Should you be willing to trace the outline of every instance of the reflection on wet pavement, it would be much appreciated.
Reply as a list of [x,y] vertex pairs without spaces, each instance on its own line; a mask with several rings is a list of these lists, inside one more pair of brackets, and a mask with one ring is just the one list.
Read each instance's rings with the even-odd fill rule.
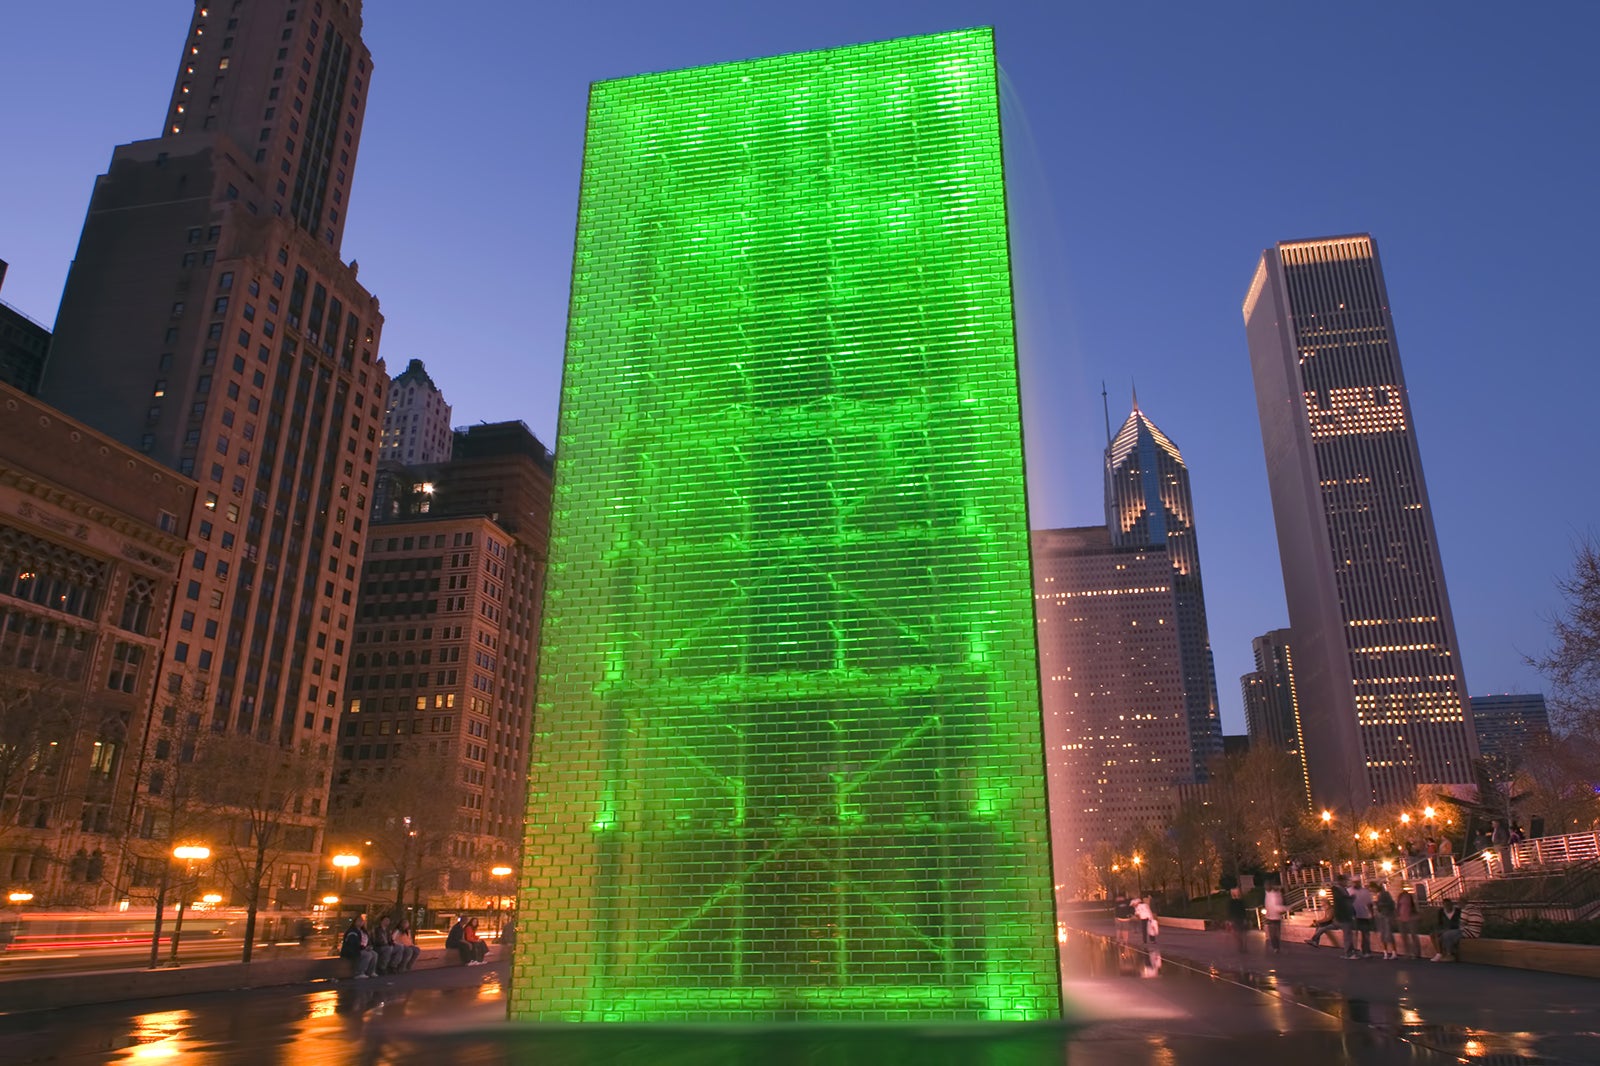
[[386,979],[189,996],[180,999],[0,1017],[0,1062],[137,1063],[411,1063],[526,1064],[648,1063],[652,1066],[788,1066],[794,1064],[904,1066],[1156,1066],[1285,1062],[1303,1066],[1331,1063],[1391,1064],[1584,1062],[1597,1057],[1545,1058],[1535,1034],[1432,1025],[1414,1005],[1366,1002],[1287,986],[1280,979],[1221,974],[1084,934],[1071,934],[1064,946],[1067,1022],[1053,1024],[852,1026],[525,1026],[506,1023],[502,968],[449,968]]

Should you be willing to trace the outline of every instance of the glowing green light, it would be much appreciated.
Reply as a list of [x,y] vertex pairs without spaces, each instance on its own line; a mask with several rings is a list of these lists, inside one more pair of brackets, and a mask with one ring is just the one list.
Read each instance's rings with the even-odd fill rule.
[[995,69],[991,34],[982,29],[606,82],[592,87],[575,260],[527,824],[527,859],[510,1001],[514,1018],[577,1021],[1035,1019],[1058,1017],[1059,1002]]

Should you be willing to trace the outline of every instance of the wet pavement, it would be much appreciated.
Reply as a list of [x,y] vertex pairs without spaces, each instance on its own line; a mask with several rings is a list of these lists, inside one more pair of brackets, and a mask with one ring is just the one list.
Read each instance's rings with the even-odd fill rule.
[[[368,981],[346,980],[279,989],[211,993],[161,1000],[0,1017],[0,1061],[7,1064],[133,1062],[288,1064],[357,1063],[575,1064],[648,1063],[652,1066],[820,1065],[909,1066],[1113,1066],[1317,1064],[1590,1063],[1600,1061],[1588,1005],[1600,984],[1571,977],[1535,983],[1543,1011],[1522,995],[1491,994],[1540,975],[1495,970],[1472,1003],[1445,982],[1462,982],[1469,967],[1438,977],[1439,988],[1402,990],[1398,971],[1347,978],[1372,994],[1356,996],[1285,975],[1212,964],[1204,955],[1216,944],[1201,933],[1188,945],[1169,935],[1165,959],[1074,932],[1066,947],[1068,1022],[1036,1025],[772,1026],[515,1026],[504,1021],[504,967],[448,968]],[[1376,963],[1343,964],[1305,949],[1301,963],[1338,973]],[[1461,1020],[1484,1012],[1477,1025]]]

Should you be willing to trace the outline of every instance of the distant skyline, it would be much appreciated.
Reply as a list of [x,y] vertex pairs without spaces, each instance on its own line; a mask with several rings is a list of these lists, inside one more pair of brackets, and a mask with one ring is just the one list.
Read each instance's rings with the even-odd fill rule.
[[[1120,423],[1136,382],[1141,405],[1184,452],[1204,541],[1208,612],[1226,732],[1245,731],[1236,678],[1252,669],[1250,639],[1287,623],[1240,307],[1259,252],[1276,241],[1370,231],[1381,244],[1470,692],[1544,691],[1545,681],[1521,660],[1544,649],[1575,539],[1600,528],[1600,498],[1587,488],[1600,360],[1584,315],[1600,282],[1590,250],[1600,224],[1591,178],[1600,168],[1600,143],[1589,133],[1600,82],[1586,44],[1600,28],[1600,7],[1572,0],[1519,9],[1474,2],[1439,10],[1365,2],[1329,9],[1232,3],[1152,10],[1126,5],[820,2],[776,8],[732,2],[479,9],[465,37],[456,12],[417,0],[367,4],[365,34],[376,61],[344,248],[387,316],[382,351],[392,373],[420,356],[462,423],[520,418],[553,445],[586,93],[590,80],[981,24],[994,24],[1006,93],[1007,155],[1034,527],[1095,524],[1101,514],[1102,378]],[[8,167],[0,172],[0,257],[12,265],[0,298],[50,325],[93,185],[117,144],[157,135],[190,5],[152,0],[83,0],[71,13],[71,76],[63,76],[61,12],[39,4],[6,13],[12,52],[0,73]],[[460,42],[451,64],[438,61],[441,34]]]

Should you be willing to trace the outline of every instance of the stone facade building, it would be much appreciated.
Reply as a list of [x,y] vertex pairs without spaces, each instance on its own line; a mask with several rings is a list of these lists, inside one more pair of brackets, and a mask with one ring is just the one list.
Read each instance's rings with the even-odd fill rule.
[[6,385],[0,384],[0,889],[31,892],[37,907],[112,903],[131,878],[124,862],[153,700],[158,696],[163,651],[175,590],[185,571],[186,528],[197,491],[196,483]]

